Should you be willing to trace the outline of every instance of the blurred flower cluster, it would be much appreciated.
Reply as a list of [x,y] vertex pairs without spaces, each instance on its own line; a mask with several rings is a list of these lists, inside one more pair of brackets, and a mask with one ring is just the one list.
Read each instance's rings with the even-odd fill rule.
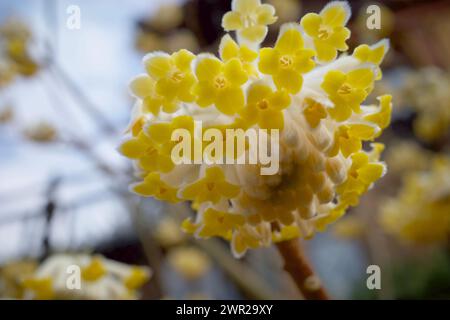
[[39,67],[37,63],[30,54],[29,49],[32,39],[31,33],[27,26],[19,20],[13,19],[9,19],[0,26],[0,88],[12,82],[17,75],[21,75],[27,77],[34,75],[38,71]]
[[132,266],[110,260],[98,255],[76,254],[56,254],[50,256],[39,265],[33,261],[14,262],[2,268],[0,275],[0,283],[2,283],[2,298],[28,299],[137,299],[139,295],[139,289],[150,279],[151,273],[147,267]]
[[428,142],[436,141],[445,137],[449,134],[450,122],[450,74],[439,69],[435,68],[425,68],[418,72],[414,72],[408,75],[406,79],[402,94],[405,98],[406,105],[410,106],[417,113],[417,117],[414,122],[414,130],[416,135],[421,139]]
[[[248,248],[267,246],[273,241],[280,241],[297,237],[309,237],[343,215],[348,207],[357,205],[359,197],[369,189],[385,172],[385,165],[378,160],[384,145],[374,142],[370,151],[363,150],[363,141],[373,141],[389,125],[391,109],[391,96],[379,96],[379,105],[362,105],[365,99],[381,75],[379,65],[388,49],[388,42],[384,40],[372,46],[364,45],[357,47],[352,54],[337,54],[349,50],[346,41],[351,35],[345,25],[350,17],[350,8],[346,2],[336,1],[330,3],[319,13],[306,14],[299,23],[283,24],[274,47],[258,48],[268,32],[268,26],[277,21],[274,8],[257,0],[234,0],[232,10],[224,15],[222,22],[225,31],[236,31],[237,41],[227,34],[221,39],[219,57],[209,54],[195,55],[184,49],[170,55],[159,51],[145,55],[144,62],[146,72],[131,82],[131,89],[136,101],[127,137],[118,150],[134,161],[137,177],[143,180],[132,185],[131,189],[138,194],[172,202],[191,200],[197,210],[196,219],[184,221],[182,228],[200,238],[221,237],[230,241],[234,255],[242,256]],[[201,120],[204,128],[213,128],[222,132],[226,129],[279,129],[280,170],[274,175],[264,176],[259,174],[261,163],[254,165],[175,164],[171,158],[171,150],[179,141],[172,141],[172,133],[181,127],[192,133],[192,143],[203,138],[194,132],[194,120]],[[237,158],[236,153],[224,155]]]
[[391,199],[382,205],[381,212],[381,221],[383,226],[391,233],[396,235],[400,238],[413,243],[441,243],[445,244],[448,240],[450,235],[450,158],[443,156],[436,156],[432,163],[431,168],[408,172],[403,179],[403,185],[396,197]]

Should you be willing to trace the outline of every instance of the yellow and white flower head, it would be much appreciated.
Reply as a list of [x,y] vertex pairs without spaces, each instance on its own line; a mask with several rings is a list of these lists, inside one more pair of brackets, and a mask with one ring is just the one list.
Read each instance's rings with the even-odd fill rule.
[[[119,148],[122,154],[133,160],[139,181],[131,186],[132,190],[141,195],[171,202],[190,200],[197,211],[195,219],[185,221],[182,228],[200,238],[221,237],[230,240],[235,256],[242,256],[246,250],[297,237],[309,237],[343,215],[348,207],[356,205],[359,197],[371,187],[385,172],[385,165],[378,160],[384,145],[372,142],[369,152],[363,149],[363,142],[374,140],[390,122],[391,97],[386,95],[379,97],[379,105],[363,105],[364,100],[371,91],[375,81],[381,78],[379,66],[389,46],[388,41],[384,40],[372,46],[362,45],[351,54],[343,54],[337,57],[337,53],[347,50],[346,40],[350,34],[345,25],[351,13],[347,2],[338,1],[330,2],[319,14],[307,15],[298,23],[282,24],[275,46],[259,48],[259,29],[273,21],[274,11],[270,5],[261,5],[259,1],[233,0],[231,12],[225,15],[223,21],[226,30],[237,31],[237,41],[227,33],[221,40],[218,58],[211,54],[194,55],[186,50],[181,50],[169,56],[164,53],[152,53],[143,58],[147,73],[139,76],[131,82],[131,89],[136,101],[126,138]],[[222,164],[212,161],[195,162],[199,152],[207,151],[211,144],[224,142],[200,135],[194,121],[201,121],[202,128],[216,131],[260,129],[262,141],[278,129],[270,149],[263,142],[259,148],[279,156],[279,169],[269,175],[261,174],[267,163],[260,159],[255,163],[237,164]],[[178,128],[190,133],[188,142],[195,146],[193,154],[181,154],[180,158],[194,159],[193,164],[176,164],[170,153],[185,138],[173,134]],[[253,157],[256,151],[248,146],[244,149],[223,152],[227,158]],[[211,152],[208,160],[218,158]]]
[[422,244],[433,244],[446,243],[450,235],[450,157],[438,156],[433,162],[432,168],[429,170],[411,172],[404,177],[404,184],[398,196],[387,201],[381,208],[381,223],[387,231],[402,239],[411,243]]
[[[132,266],[108,259],[98,255],[93,256],[85,254],[55,254],[46,259],[38,268],[33,275],[24,279],[23,284],[25,290],[24,299],[92,299],[99,300],[126,299],[137,299],[139,295],[138,289],[149,280],[151,273],[147,267],[136,266]],[[77,275],[80,278],[79,287],[77,286]]]

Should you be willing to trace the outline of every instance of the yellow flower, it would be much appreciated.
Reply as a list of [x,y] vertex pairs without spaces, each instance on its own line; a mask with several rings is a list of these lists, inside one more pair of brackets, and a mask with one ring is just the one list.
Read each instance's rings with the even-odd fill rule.
[[368,95],[368,90],[372,87],[374,79],[374,72],[370,69],[364,68],[351,71],[346,74],[342,71],[336,70],[329,71],[325,76],[324,80],[321,86],[323,90],[327,93],[329,98],[334,104],[334,108],[328,110],[331,116],[338,121],[343,121],[348,119],[353,112],[360,113],[360,105]]
[[244,68],[248,75],[253,76],[257,76],[257,70],[253,63],[258,56],[258,52],[251,49],[245,44],[239,45],[232,39],[230,35],[226,34],[226,35],[222,37],[219,47],[219,54],[221,59],[226,62],[234,58],[238,58],[241,62]]
[[301,25],[305,31],[313,40],[314,46],[317,53],[317,56],[320,61],[328,62],[336,58],[337,54],[337,50],[344,51],[348,49],[346,41],[350,36],[350,30],[345,27],[346,24],[350,16],[350,9],[347,2],[343,1],[333,1],[323,8],[320,14],[312,13],[306,14],[301,20]]
[[303,39],[300,30],[293,24],[285,24],[282,28],[274,48],[261,48],[260,53],[259,70],[264,74],[271,75],[274,82],[278,89],[286,89],[289,93],[294,94],[299,92],[302,86],[303,80],[302,73],[308,72],[314,68],[315,64],[312,58],[314,54],[313,50],[303,48]]
[[163,97],[156,93],[155,86],[155,81],[147,75],[141,75],[132,80],[130,84],[130,89],[132,94],[136,97],[142,99],[143,107],[143,112],[150,112],[154,114],[154,115],[158,115],[161,109],[165,112],[171,113],[177,110],[178,106],[172,101],[163,98]]
[[90,264],[83,268],[81,273],[83,280],[88,281],[96,281],[100,279],[106,274],[106,270],[100,258],[93,258],[90,263]]
[[363,140],[372,140],[378,132],[379,129],[375,125],[363,124],[360,123],[356,124],[350,124],[342,125],[338,127],[335,133],[334,142],[328,153],[329,157],[333,157],[338,154],[339,150],[340,150],[343,156],[347,158],[350,155],[361,150]]
[[187,279],[190,280],[198,279],[200,277],[204,275],[210,270],[211,266],[211,261],[207,255],[202,251],[194,247],[189,247],[178,247],[173,249],[169,251],[167,259],[171,267],[173,267],[176,271]]
[[[195,56],[190,52],[184,49],[183,49],[170,55],[163,53],[149,53],[144,59],[144,63],[148,74],[156,81],[155,86],[155,92],[163,98],[163,105],[170,106],[178,101],[187,102],[191,102],[195,100],[195,96],[192,94],[191,89],[195,82],[195,78],[191,70],[191,63]],[[171,108],[167,107],[170,111],[174,111]]]
[[[384,129],[389,125],[391,119],[392,105],[392,95],[384,95],[377,98],[380,102],[380,106],[377,111],[378,112],[371,113],[363,117],[364,120],[371,122],[376,124],[379,128]],[[378,137],[382,133],[381,129],[378,134],[374,137]]]
[[389,232],[395,235],[401,239],[414,244],[446,244],[450,234],[450,183],[450,158],[443,156],[439,156],[432,160],[432,167],[426,170],[409,172],[403,179],[403,184],[398,195],[394,198],[389,199],[381,206],[381,225]]
[[312,128],[316,128],[319,124],[321,120],[327,117],[327,114],[326,109],[323,105],[316,101],[310,98],[306,98],[305,101],[305,105],[306,105],[303,111],[305,118],[309,124]]
[[337,187],[337,191],[341,196],[342,200],[352,205],[356,204],[354,200],[363,193],[366,192],[370,185],[381,177],[382,177],[386,170],[384,164],[372,161],[366,153],[362,152],[358,152],[351,155],[352,164],[348,172],[348,176],[346,181]]
[[54,298],[53,281],[51,278],[47,277],[43,278],[29,278],[24,280],[23,285],[26,289],[33,291],[35,295],[35,299],[40,300],[49,300]]
[[[194,146],[195,140],[194,127],[194,119],[190,116],[184,115],[173,118],[171,122],[160,122],[151,124],[148,128],[148,135],[153,142],[159,146],[158,148],[163,157],[167,161],[172,163],[172,151],[175,146],[184,139],[181,135],[178,140],[172,140],[172,135],[176,130],[183,129],[188,131],[191,140],[189,142],[191,146]],[[194,159],[195,153],[191,152],[190,160]],[[163,166],[167,168],[171,166],[168,162]],[[184,154],[179,157],[187,157],[189,156]]]
[[267,25],[273,24],[278,18],[274,16],[275,12],[273,6],[266,4],[261,4],[261,0],[232,0],[232,11],[228,12],[223,16],[222,25],[225,31],[237,31],[238,38],[250,41],[251,42],[259,43],[263,41],[268,31]]
[[131,186],[131,190],[142,196],[150,196],[155,198],[161,200],[173,203],[180,201],[180,200],[177,196],[177,189],[172,187],[163,181],[161,179],[159,173],[150,173],[145,177],[143,182],[137,183]]
[[[248,249],[256,249],[262,245],[266,245],[270,242],[271,238],[270,228],[268,228],[268,224],[264,225],[261,225],[254,227],[247,225],[242,226],[237,229],[237,232],[234,233],[231,243],[232,250],[235,256],[239,257],[243,256]],[[263,240],[261,243],[261,238]]]
[[204,213],[201,225],[197,227],[199,230],[198,235],[205,238],[213,236],[218,236],[231,241],[232,231],[239,226],[245,225],[245,218],[240,214],[236,214],[225,212],[220,211],[212,208],[208,208]]
[[379,66],[383,60],[383,59],[389,48],[389,42],[386,38],[372,46],[369,46],[365,44],[356,47],[353,53],[353,56],[365,64],[366,62],[375,64],[377,67],[375,80],[379,80],[382,78],[382,74],[381,70]]
[[233,115],[243,108],[245,103],[244,93],[241,87],[248,79],[248,75],[243,66],[241,60],[233,58],[224,63],[215,57],[206,55],[199,58],[195,71],[198,81],[195,91],[198,97],[197,102],[200,107],[207,107],[214,104],[219,111],[227,115]]
[[164,217],[158,224],[156,229],[154,233],[154,237],[162,247],[171,247],[177,245],[181,243],[185,240],[185,236],[181,230],[180,231],[179,225],[174,219],[169,217]]
[[156,171],[167,172],[173,169],[174,165],[169,155],[160,152],[159,147],[149,138],[145,132],[141,131],[136,137],[132,137],[121,144],[118,150],[125,156],[131,159],[136,159],[138,167],[147,172],[152,172]]
[[287,108],[291,101],[289,94],[285,91],[274,91],[267,85],[260,82],[256,82],[249,88],[246,108],[242,111],[241,115],[246,122],[247,120],[250,125],[257,123],[261,129],[283,129],[284,123],[283,109]]
[[224,197],[227,198],[232,198],[238,195],[240,191],[239,187],[230,183],[225,180],[225,176],[221,168],[215,166],[210,168],[206,169],[205,176],[201,179],[188,186],[182,191],[182,195],[184,199],[188,200],[192,200],[200,202],[204,202],[209,201],[216,203]]
[[135,266],[131,268],[131,272],[129,276],[127,276],[124,280],[124,285],[130,290],[135,290],[139,288],[145,284],[150,278],[150,273],[146,268],[138,267]]

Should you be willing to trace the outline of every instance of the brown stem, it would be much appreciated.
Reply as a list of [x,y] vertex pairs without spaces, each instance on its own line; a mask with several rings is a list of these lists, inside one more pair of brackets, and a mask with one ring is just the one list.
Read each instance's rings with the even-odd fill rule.
[[284,262],[284,268],[290,275],[306,300],[328,300],[329,297],[319,279],[315,274],[304,253],[298,239],[293,239],[280,242],[277,245],[278,250],[283,258]]

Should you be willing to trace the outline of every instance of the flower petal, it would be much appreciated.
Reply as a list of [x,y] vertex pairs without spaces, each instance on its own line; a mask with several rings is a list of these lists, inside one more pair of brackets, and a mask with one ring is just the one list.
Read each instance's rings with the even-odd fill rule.
[[262,129],[278,129],[282,130],[284,127],[284,119],[282,111],[276,110],[267,110],[263,112],[261,112],[261,117],[258,123]]
[[373,84],[374,78],[374,73],[371,69],[367,68],[361,68],[363,69],[358,69],[350,71],[347,75],[348,81],[353,87],[364,89],[369,87]]
[[275,49],[279,51],[282,54],[292,54],[299,50],[303,48],[303,39],[300,30],[296,27],[289,24],[289,25],[281,30],[278,38],[275,45]]
[[144,98],[152,94],[154,89],[154,85],[155,83],[153,79],[146,75],[141,75],[132,80],[132,81],[129,86],[132,93],[135,97]]
[[169,73],[173,67],[173,63],[171,58],[168,54],[162,53],[154,53],[144,57],[144,63],[147,73],[152,77],[157,80],[164,77],[168,76]]
[[215,101],[216,108],[221,112],[227,115],[232,115],[240,111],[244,107],[245,101],[244,93],[240,87],[229,87],[219,91]]
[[189,51],[184,49],[174,52],[172,56],[174,60],[174,62],[176,66],[180,71],[185,72],[190,71],[191,63],[192,61],[195,57],[196,56]]
[[198,62],[196,66],[195,73],[199,81],[212,81],[220,72],[222,68],[223,64],[219,59],[211,57],[201,57]]
[[320,61],[324,62],[328,62],[333,60],[337,57],[337,52],[336,48],[324,41],[319,40],[315,39],[314,41],[314,45],[317,53],[317,57]]
[[264,25],[269,25],[275,23],[277,19],[278,18],[274,16],[275,12],[275,8],[271,5],[267,4],[263,4],[257,8],[256,11],[256,18],[257,24]]
[[259,62],[258,67],[260,71],[261,72],[265,74],[274,74],[278,71],[279,67],[279,56],[278,51],[272,48],[262,48],[260,51],[260,58]]
[[234,0],[232,3],[232,10],[241,13],[251,13],[255,11],[261,4],[261,0]]
[[219,47],[219,54],[222,60],[226,61],[232,58],[234,58],[238,56],[239,51],[239,47],[237,43],[233,40],[229,34],[226,34],[226,35],[222,37]]
[[274,82],[278,89],[286,89],[289,93],[294,94],[298,93],[301,88],[303,83],[303,79],[302,75],[298,72],[294,70],[288,69],[282,69],[275,75],[273,77]]
[[346,74],[341,71],[337,70],[331,70],[325,75],[324,80],[321,86],[322,89],[330,95],[334,95],[346,80]]
[[323,19],[323,23],[328,26],[333,27],[344,26],[347,22],[350,16],[351,12],[350,8],[347,2],[343,1],[335,1],[330,3],[325,7],[321,10],[320,14]]
[[238,86],[239,86],[243,84],[248,80],[248,76],[245,70],[242,65],[241,61],[236,58],[234,58],[230,60],[224,65],[224,74],[226,78],[229,82]]
[[267,34],[268,30],[267,26],[261,25],[255,25],[240,30],[238,31],[238,35],[241,39],[242,38],[251,42],[260,43],[263,41]]
[[318,14],[314,13],[307,13],[301,20],[301,25],[307,34],[311,37],[317,37],[318,35],[319,28],[322,21],[322,19]]
[[260,82],[256,82],[249,87],[247,100],[249,104],[255,104],[263,99],[265,99],[269,98],[270,94],[272,93],[272,89],[267,85]]
[[225,31],[229,31],[238,30],[242,28],[243,28],[243,24],[241,16],[241,14],[237,12],[230,11],[225,14],[222,19],[222,26]]
[[348,48],[346,41],[350,36],[350,31],[348,28],[342,27],[338,27],[340,28],[335,28],[334,32],[331,35],[327,42],[332,45],[337,49],[343,51],[347,50]]

